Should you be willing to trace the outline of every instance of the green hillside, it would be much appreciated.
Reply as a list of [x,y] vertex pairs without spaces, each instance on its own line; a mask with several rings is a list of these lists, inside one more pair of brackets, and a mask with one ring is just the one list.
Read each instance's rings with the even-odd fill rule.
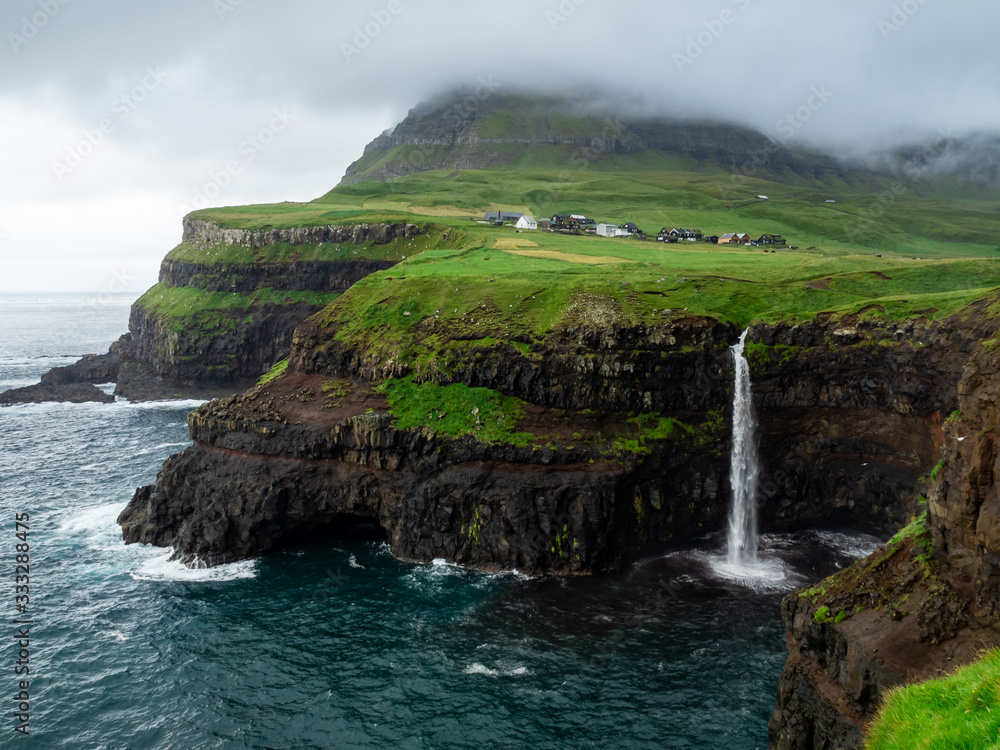
[[[383,221],[407,221],[435,227],[418,243],[390,248],[403,263],[361,283],[332,306],[358,313],[372,297],[395,300],[412,315],[379,321],[391,327],[409,327],[432,312],[447,320],[488,293],[510,311],[512,302],[535,309],[530,315],[535,332],[552,323],[582,290],[614,299],[622,317],[638,321],[668,310],[707,315],[743,324],[754,320],[801,319],[826,311],[907,317],[948,315],[1000,284],[1000,216],[994,203],[924,198],[909,191],[879,195],[835,183],[812,188],[733,176],[718,172],[697,174],[651,168],[641,171],[598,174],[588,170],[545,171],[479,170],[422,173],[381,183],[362,183],[338,187],[311,203],[201,210],[196,216],[227,227],[260,228]],[[634,222],[653,236],[663,226],[697,227],[709,235],[734,232],[783,234],[796,250],[686,243],[674,244],[502,229],[475,223],[486,210],[514,210],[544,217],[556,212],[581,213],[601,221]]]

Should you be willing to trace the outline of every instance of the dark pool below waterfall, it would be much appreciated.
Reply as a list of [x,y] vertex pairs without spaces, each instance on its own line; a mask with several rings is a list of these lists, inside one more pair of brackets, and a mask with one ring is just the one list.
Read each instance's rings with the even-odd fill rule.
[[[313,539],[265,558],[209,570],[185,570],[162,550],[123,545],[115,520],[137,485],[151,483],[164,459],[188,445],[185,417],[194,402],[135,404],[121,401],[112,405],[30,405],[0,409],[0,500],[3,520],[0,553],[9,581],[15,556],[14,513],[30,513],[30,736],[16,736],[14,590],[0,593],[6,635],[0,639],[0,746],[32,748],[382,748],[765,748],[767,721],[785,654],[778,604],[787,590],[819,578],[874,547],[870,537],[825,531],[763,537],[761,551],[776,573],[751,585],[715,574],[721,537],[696,540],[693,548],[642,562],[626,572],[593,580],[530,580],[516,574],[482,575],[445,564],[413,565],[393,559],[385,543],[357,529],[339,538]],[[127,299],[92,304],[83,297],[0,297],[0,389],[34,383],[43,372],[87,352],[103,351],[127,327]]]

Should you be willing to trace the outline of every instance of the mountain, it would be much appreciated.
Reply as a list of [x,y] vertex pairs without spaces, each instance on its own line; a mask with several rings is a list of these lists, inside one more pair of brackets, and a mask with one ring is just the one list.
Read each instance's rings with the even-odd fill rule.
[[596,170],[648,169],[657,166],[683,171],[698,171],[712,167],[735,173],[792,180],[845,179],[859,172],[820,152],[784,145],[752,129],[730,124],[635,116],[568,98],[505,92],[480,98],[461,91],[417,106],[395,128],[380,135],[367,146],[362,157],[348,168],[341,185],[383,181],[430,170],[513,169],[585,164]]

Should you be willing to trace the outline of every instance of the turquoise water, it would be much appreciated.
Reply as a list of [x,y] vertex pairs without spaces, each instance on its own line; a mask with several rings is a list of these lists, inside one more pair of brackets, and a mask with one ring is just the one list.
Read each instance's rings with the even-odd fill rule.
[[[745,585],[716,574],[722,541],[716,538],[596,580],[530,580],[515,574],[482,575],[444,564],[414,565],[395,560],[377,535],[358,528],[349,537],[314,539],[266,558],[195,572],[168,561],[164,550],[123,545],[115,519],[138,485],[152,482],[164,459],[188,445],[185,416],[195,403],[132,404],[121,401],[112,405],[30,405],[0,409],[0,559],[10,581],[14,564],[14,513],[30,513],[31,625],[29,737],[16,735],[14,589],[0,588],[5,635],[0,640],[0,747],[49,748],[548,748],[765,748],[767,722],[785,653],[778,606],[784,592],[830,571],[871,548],[872,539],[826,532],[764,537],[761,555],[775,566],[770,585]],[[90,309],[77,298],[0,297],[0,389],[35,382],[41,373],[82,353],[103,351],[127,327],[127,299]]]

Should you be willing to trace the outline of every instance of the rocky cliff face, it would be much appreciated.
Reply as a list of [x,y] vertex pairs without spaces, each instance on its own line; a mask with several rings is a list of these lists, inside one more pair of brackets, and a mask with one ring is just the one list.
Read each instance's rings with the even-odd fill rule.
[[[392,267],[396,261],[366,258],[364,247],[412,239],[425,230],[411,223],[384,223],[260,230],[229,229],[187,216],[183,223],[183,240],[200,260],[163,260],[158,285],[132,307],[128,333],[112,346],[109,354],[95,360],[97,367],[87,358],[73,366],[46,374],[44,394],[37,389],[10,398],[108,398],[96,391],[52,390],[57,385],[117,382],[116,394],[133,400],[230,395],[250,387],[271,365],[289,355],[293,328],[365,276]],[[316,247],[329,243],[329,259],[299,260],[292,254],[288,261],[260,262],[226,262],[228,248],[245,248],[263,252],[276,245]],[[245,297],[245,304],[233,304],[223,294]]]
[[938,677],[976,659],[983,649],[1000,646],[1000,580],[996,569],[1000,540],[997,534],[997,457],[995,441],[1000,380],[991,342],[981,346],[977,339],[992,336],[991,330],[970,330],[971,337],[955,351],[954,362],[963,364],[955,379],[955,411],[943,404],[944,425],[936,428],[934,459],[943,454],[943,461],[933,472],[926,498],[914,508],[925,515],[895,542],[848,570],[784,600],[783,615],[789,634],[789,658],[779,684],[778,697],[770,725],[771,746],[783,750],[851,748],[860,747],[865,727],[879,707],[884,692],[893,686]]
[[347,225],[329,225],[280,229],[254,230],[223,228],[212,222],[195,219],[190,214],[183,219],[183,240],[205,249],[217,244],[232,246],[258,248],[281,244],[299,245],[327,243],[360,245],[368,241],[376,245],[387,244],[397,238],[412,239],[421,231],[416,225],[405,223],[386,223]]
[[[297,330],[288,374],[268,387],[202,408],[190,421],[195,447],[167,463],[155,486],[141,489],[120,518],[126,539],[175,547],[183,558],[217,563],[256,554],[296,539],[297,529],[359,516],[384,527],[396,554],[413,560],[443,558],[489,570],[514,567],[526,572],[574,574],[609,570],[648,551],[719,528],[728,506],[728,430],[724,416],[730,402],[730,346],[739,331],[711,320],[687,319],[652,327],[570,328],[556,331],[531,357],[514,348],[484,347],[463,352],[460,366],[444,381],[489,388],[523,399],[538,411],[525,421],[538,438],[534,446],[489,445],[394,428],[371,383],[411,374],[397,363],[373,361],[366,352],[352,351],[312,323]],[[928,468],[940,439],[940,414],[955,405],[954,384],[962,367],[961,351],[971,345],[957,328],[919,323],[908,329],[844,320],[755,329],[751,361],[763,414],[764,485],[761,516],[776,530],[834,521],[880,530],[898,527],[909,511],[917,476]],[[697,428],[661,441],[645,453],[613,452],[612,442],[632,430],[612,415],[632,411],[674,415]],[[351,382],[348,403],[330,410],[320,394],[329,382]]]
[[944,447],[940,480],[930,493],[929,513],[935,548],[958,574],[972,581],[977,609],[991,616],[1000,616],[1000,459],[997,430],[1000,425],[1000,363],[996,355],[995,342],[991,342],[966,364],[959,388],[960,409],[950,421]]
[[472,439],[445,439],[423,432],[395,430],[384,410],[366,414],[380,399],[360,388],[346,405],[321,415],[308,393],[319,393],[324,379],[297,375],[266,389],[205,406],[188,420],[197,445],[167,462],[154,487],[141,488],[119,519],[126,540],[175,547],[185,561],[225,562],[300,543],[306,535],[335,531],[347,519],[369,519],[383,527],[394,553],[401,558],[428,561],[439,557],[485,570],[516,569],[529,572],[571,575],[615,568],[646,533],[689,535],[701,524],[719,521],[714,508],[678,508],[654,523],[644,515],[659,513],[678,492],[696,498],[706,486],[717,487],[720,480],[712,463],[689,452],[671,458],[669,475],[656,478],[590,450],[557,450],[482,444]]

